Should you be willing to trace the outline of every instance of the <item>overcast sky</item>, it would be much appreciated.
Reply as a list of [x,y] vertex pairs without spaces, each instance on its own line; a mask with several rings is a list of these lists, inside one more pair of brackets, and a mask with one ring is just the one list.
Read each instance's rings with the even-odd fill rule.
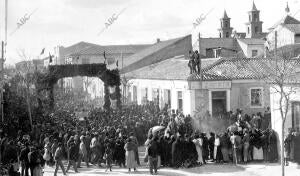
[[[230,19],[232,27],[239,32],[245,32],[245,24],[248,20],[247,13],[252,7],[252,0],[9,0],[9,9],[7,63],[12,64],[21,60],[17,53],[21,49],[25,50],[28,55],[32,57],[38,57],[41,51],[44,46],[49,51],[58,45],[67,46],[83,41],[104,45],[125,44],[135,44],[154,43],[158,37],[162,40],[193,34],[194,39],[199,31],[202,37],[217,37],[217,30],[220,26],[219,20],[225,8]],[[287,1],[283,0],[255,0],[256,7],[261,11],[261,19],[263,22],[263,30],[265,31],[285,15],[284,9]],[[292,15],[298,13],[294,16],[300,20],[300,0],[288,0]],[[111,25],[99,35],[96,35],[105,27],[104,23],[115,13],[116,14],[125,9],[115,22]],[[0,6],[0,14],[1,41],[4,37],[4,0],[2,0]],[[10,35],[17,28],[17,23],[26,13],[28,14],[37,9],[30,19],[17,30],[14,34]],[[193,24],[200,15],[208,13],[212,8],[212,10],[201,24],[197,28],[193,28]]]

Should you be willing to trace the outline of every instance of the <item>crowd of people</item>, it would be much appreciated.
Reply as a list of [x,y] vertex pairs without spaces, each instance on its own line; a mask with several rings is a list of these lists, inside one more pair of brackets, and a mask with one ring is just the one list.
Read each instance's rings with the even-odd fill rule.
[[[225,132],[215,134],[213,131],[208,133],[193,128],[193,120],[189,115],[185,116],[180,113],[173,111],[170,112],[165,109],[161,110],[156,106],[150,104],[141,106],[135,105],[125,107],[120,111],[115,111],[107,112],[100,109],[92,109],[89,114],[84,120],[80,120],[71,115],[62,117],[54,113],[41,123],[36,124],[30,133],[18,132],[16,137],[9,136],[4,130],[1,134],[0,155],[2,166],[8,165],[8,172],[12,175],[17,174],[19,162],[22,176],[37,176],[42,175],[44,166],[47,165],[54,168],[54,176],[57,175],[58,170],[62,170],[64,175],[69,172],[72,166],[74,172],[79,172],[78,168],[83,167],[82,162],[88,167],[95,165],[102,167],[107,171],[112,171],[113,165],[121,167],[127,167],[128,172],[135,171],[140,164],[138,147],[142,145],[146,146],[144,161],[149,164],[149,169],[151,174],[156,174],[159,167],[175,167],[173,168],[200,166],[209,162],[222,163],[246,163],[252,161],[256,161],[277,162],[278,158],[277,151],[277,135],[275,131],[261,124],[263,117],[259,113],[251,117],[243,114],[241,110],[233,114],[235,121]],[[293,136],[285,140],[286,146],[290,145],[289,139],[297,137],[293,132]],[[67,166],[65,169],[63,161],[67,160]]]

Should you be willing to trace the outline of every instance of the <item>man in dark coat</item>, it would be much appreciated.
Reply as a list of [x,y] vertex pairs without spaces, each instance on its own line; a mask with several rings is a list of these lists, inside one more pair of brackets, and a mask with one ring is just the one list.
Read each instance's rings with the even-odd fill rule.
[[209,153],[210,159],[214,160],[214,149],[215,135],[212,131],[210,134],[209,140],[208,138],[209,148]]
[[272,128],[270,131],[268,140],[269,146],[268,145],[269,149],[268,152],[269,152],[268,156],[269,158],[269,162],[277,162],[278,158],[277,142],[277,138],[276,133]]
[[116,164],[118,164],[121,168],[122,166],[125,167],[125,154],[126,152],[124,148],[125,144],[123,140],[121,139],[117,139],[116,142],[115,148],[115,152],[114,156],[115,154]]
[[3,164],[8,164],[12,162],[17,162],[18,160],[18,155],[17,155],[18,153],[16,148],[13,143],[13,141],[10,141],[4,149],[3,153],[3,157],[2,160]]
[[29,164],[28,155],[30,151],[29,147],[29,143],[27,142],[26,142],[24,147],[21,151],[20,154],[21,170],[21,176],[24,176],[25,173],[25,176],[28,176],[29,175],[28,170],[29,172]]
[[179,137],[177,137],[175,142],[173,142],[172,147],[172,166],[176,168],[180,167],[182,164],[182,156],[181,147],[182,145]]
[[150,174],[153,174],[153,170],[154,168],[154,173],[157,174],[157,167],[159,151],[159,147],[157,141],[158,137],[156,136],[154,136],[152,140],[151,140],[149,145],[147,149],[148,150],[147,154],[148,153],[149,164]]
[[202,144],[203,159],[204,164],[206,164],[206,160],[208,160],[209,150],[208,146],[209,147],[208,139],[206,135],[206,133],[202,133],[203,145]]
[[66,171],[67,172],[69,171],[71,164],[73,167],[75,172],[78,172],[77,167],[77,166],[76,162],[78,158],[77,147],[75,143],[76,142],[70,142],[69,150],[69,154],[68,159],[69,157],[68,165]]

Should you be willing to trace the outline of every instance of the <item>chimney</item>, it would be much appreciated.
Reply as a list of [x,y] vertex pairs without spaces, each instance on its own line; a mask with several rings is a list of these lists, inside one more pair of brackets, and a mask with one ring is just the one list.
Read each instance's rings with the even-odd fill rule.
[[157,38],[157,43],[161,42],[160,41],[160,38]]

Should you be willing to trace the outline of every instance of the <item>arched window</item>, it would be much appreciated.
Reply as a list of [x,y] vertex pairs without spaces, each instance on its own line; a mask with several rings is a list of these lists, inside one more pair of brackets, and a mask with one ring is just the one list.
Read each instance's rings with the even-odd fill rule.
[[249,15],[249,21],[251,21],[251,15]]
[[252,21],[258,21],[257,16],[257,14],[254,14],[254,20]]
[[219,35],[220,39],[222,36],[220,32]]
[[250,32],[250,28],[248,26],[247,31],[249,35]]
[[258,33],[258,26],[255,26],[255,33]]
[[226,32],[226,38],[229,38],[229,32]]
[[222,27],[223,29],[223,25],[222,24],[223,24],[221,20],[221,29]]
[[225,28],[228,28],[228,21],[225,21]]

